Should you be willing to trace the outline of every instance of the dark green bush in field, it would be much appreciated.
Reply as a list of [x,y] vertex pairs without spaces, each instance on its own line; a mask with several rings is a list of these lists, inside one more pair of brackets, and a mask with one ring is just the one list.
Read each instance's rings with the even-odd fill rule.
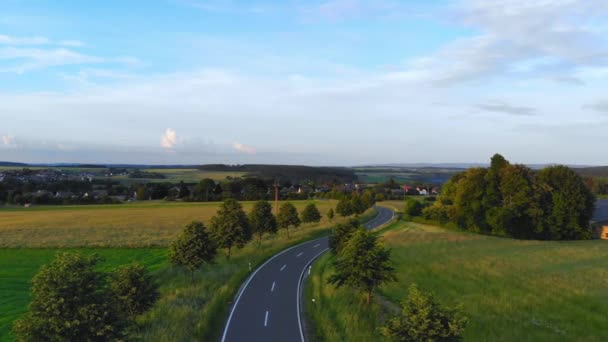
[[457,309],[449,308],[445,308],[435,301],[432,295],[421,291],[416,285],[412,285],[409,289],[408,296],[401,305],[401,312],[395,317],[389,320],[386,326],[382,328],[383,335],[396,342],[409,342],[430,341],[441,342],[460,341],[465,328],[467,324],[467,318],[463,317]]
[[404,214],[413,217],[421,216],[422,214],[423,207],[422,203],[417,200],[410,198],[409,197],[405,204]]
[[190,271],[192,279],[195,271],[200,268],[206,263],[212,263],[217,253],[217,244],[207,231],[202,222],[193,222],[187,225],[182,233],[172,244],[170,248],[169,255],[170,260],[174,265],[184,267]]
[[[142,267],[133,266],[120,269],[113,273],[108,287],[105,274],[95,270],[99,258],[95,256],[86,257],[76,253],[64,253],[58,255],[50,264],[43,267],[33,280],[32,297],[28,312],[19,320],[15,322],[13,329],[17,341],[117,341],[129,339],[128,330],[133,317],[149,309],[157,299],[155,284]],[[138,289],[133,291],[132,287],[137,285]]]
[[301,218],[302,222],[307,223],[316,222],[316,223],[320,222],[321,218],[321,215],[319,211],[314,203],[312,203],[307,205],[304,209],[301,214]]

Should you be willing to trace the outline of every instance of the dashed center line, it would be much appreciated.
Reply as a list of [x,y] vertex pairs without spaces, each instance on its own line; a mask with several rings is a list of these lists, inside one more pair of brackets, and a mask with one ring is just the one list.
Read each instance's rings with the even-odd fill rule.
[[275,284],[277,283],[273,282],[272,285],[271,290],[269,291],[273,292],[275,287]]
[[280,270],[281,271],[282,271],[287,267],[286,263],[285,266],[284,264]]
[[319,245],[321,244],[317,244],[312,247],[314,248],[321,246]]
[[303,256],[303,252],[299,253],[296,257],[300,257],[302,254]]
[[268,323],[269,311],[266,311],[264,323],[264,327],[267,327]]

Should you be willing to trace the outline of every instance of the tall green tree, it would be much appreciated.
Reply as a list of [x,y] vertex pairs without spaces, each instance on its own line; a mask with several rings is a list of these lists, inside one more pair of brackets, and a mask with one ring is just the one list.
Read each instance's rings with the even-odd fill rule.
[[258,235],[258,243],[261,244],[261,240],[264,233],[272,233],[272,234],[277,232],[277,222],[275,217],[272,213],[272,207],[269,202],[262,200],[255,203],[249,215],[249,221],[251,228],[252,233]]
[[113,308],[111,297],[103,286],[104,282],[104,275],[95,269],[100,258],[93,256],[87,257],[76,253],[65,253],[57,255],[51,263],[42,267],[39,273],[33,278],[29,311],[20,319],[15,322],[13,330],[17,341],[110,341],[123,339],[126,326],[125,322],[120,319],[120,313]]
[[336,212],[343,217],[345,217],[350,216],[354,214],[354,210],[352,205],[352,201],[347,197],[343,197],[345,198],[340,199],[336,207]]
[[171,244],[169,254],[170,260],[174,265],[184,267],[190,271],[191,277],[193,280],[195,271],[199,269],[205,264],[211,264],[217,253],[217,245],[211,235],[207,230],[203,223],[199,222],[192,222],[186,226],[178,238]]
[[404,214],[405,214],[411,217],[417,217],[422,215],[423,206],[421,202],[417,200],[412,198],[408,198],[405,205]]
[[319,223],[321,219],[321,215],[319,211],[314,203],[309,203],[304,209],[301,214],[301,221],[304,223],[308,223],[312,222]]
[[355,231],[356,231],[362,227],[358,219],[352,218],[354,219],[349,219],[347,223],[338,224],[332,228],[331,233],[329,237],[329,247],[334,255],[339,255],[341,251],[344,244],[348,241]]
[[399,342],[414,342],[425,341],[450,342],[461,341],[468,319],[462,315],[458,309],[454,308],[446,308],[437,303],[433,296],[421,291],[416,285],[412,285],[409,289],[407,298],[401,303],[401,311],[399,314],[388,321],[387,325],[382,328],[382,333],[392,341]]
[[335,215],[333,208],[330,208],[327,213],[327,218],[331,221],[332,221]]
[[301,223],[297,210],[293,204],[288,201],[280,206],[278,215],[277,216],[277,222],[279,227],[287,230],[288,239],[289,237],[289,227],[292,226],[295,228],[299,227]]
[[242,248],[251,238],[251,228],[246,215],[240,203],[233,199],[228,199],[223,202],[216,215],[211,220],[211,225],[214,238],[220,248],[226,248],[227,252],[227,258],[229,259],[231,255],[231,251],[233,247]]
[[379,286],[387,282],[396,280],[395,271],[391,264],[390,255],[390,251],[382,246],[377,235],[364,229],[357,229],[348,240],[338,255],[334,264],[336,272],[330,277],[329,282],[337,287],[346,285],[363,292],[366,296],[366,301],[368,305],[371,303],[371,297],[374,290]]
[[113,298],[118,311],[125,317],[130,320],[134,320],[136,316],[145,312],[151,308],[159,298],[158,285],[152,277],[141,264],[135,263],[133,264],[119,267],[110,274],[109,281],[109,290]]
[[549,208],[543,208],[545,212],[544,219],[540,224],[543,228],[544,234],[548,239],[557,240],[590,239],[593,233],[590,223],[595,207],[595,197],[585,185],[583,180],[578,174],[568,167],[562,166],[554,166],[543,169],[539,172],[538,177],[539,182],[544,190],[543,196],[544,198],[543,202]]
[[210,201],[213,197],[216,184],[212,179],[207,178],[202,180],[195,186],[194,191],[195,198],[198,200],[205,201],[205,202]]

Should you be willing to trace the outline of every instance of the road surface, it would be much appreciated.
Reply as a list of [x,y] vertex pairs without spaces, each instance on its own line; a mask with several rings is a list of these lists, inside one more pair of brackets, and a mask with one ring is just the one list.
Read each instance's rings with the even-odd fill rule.
[[608,221],[608,200],[602,199],[601,199],[597,201],[596,205],[596,209],[592,221]]
[[[295,246],[277,254],[257,269],[246,281],[238,294],[225,327],[222,342],[259,341],[279,341],[283,342],[298,341],[305,341],[300,323],[300,289],[301,279],[313,261],[328,249],[328,238],[324,237]],[[393,216],[393,210],[377,206],[378,212],[376,217],[368,222],[364,226],[369,229],[378,227],[391,220]]]

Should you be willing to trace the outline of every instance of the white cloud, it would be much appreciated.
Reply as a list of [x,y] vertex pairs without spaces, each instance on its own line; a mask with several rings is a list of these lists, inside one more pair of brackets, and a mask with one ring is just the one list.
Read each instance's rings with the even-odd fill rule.
[[48,38],[39,36],[33,37],[14,37],[6,35],[0,35],[0,44],[13,45],[44,45],[52,43]]
[[233,146],[234,150],[238,151],[239,152],[251,155],[255,155],[256,153],[256,149],[250,146],[248,146],[238,142],[234,142],[232,146]]
[[170,128],[167,128],[165,132],[161,137],[161,147],[168,149],[173,149],[177,144],[177,136],[176,131]]
[[2,147],[7,148],[15,148],[17,147],[17,143],[15,137],[10,135],[2,135],[1,138],[2,143]]

